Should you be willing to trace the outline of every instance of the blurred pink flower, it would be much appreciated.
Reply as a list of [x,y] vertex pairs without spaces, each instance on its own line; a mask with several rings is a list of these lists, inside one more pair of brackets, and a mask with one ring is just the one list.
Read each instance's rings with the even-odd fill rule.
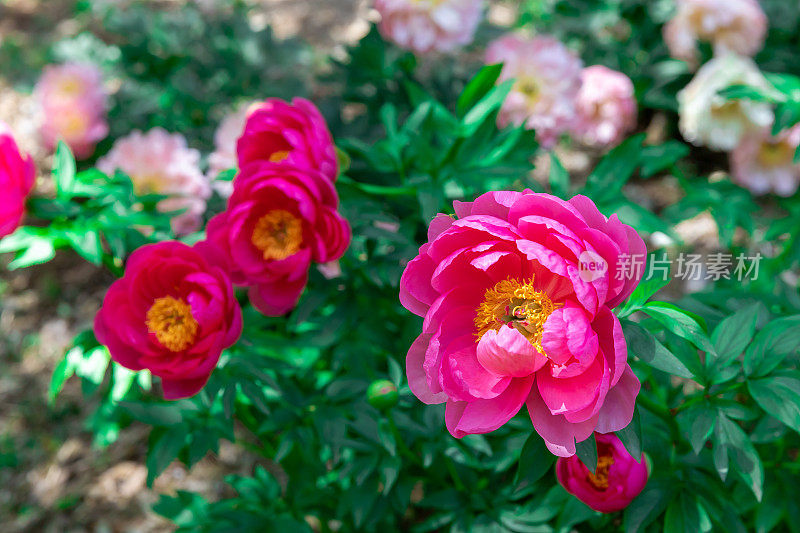
[[710,42],[716,54],[731,52],[748,56],[754,56],[763,46],[767,30],[767,18],[758,2],[754,0],[677,0],[678,8],[676,16],[664,26],[664,37],[672,56],[686,61],[696,68],[697,64],[697,41]]
[[800,164],[794,162],[794,154],[800,142],[800,124],[786,130],[773,137],[767,127],[761,131],[744,137],[740,143],[730,156],[732,179],[756,194],[760,195],[772,191],[781,196],[789,197],[796,192],[800,183]]
[[527,128],[536,130],[538,140],[546,147],[550,147],[556,143],[558,136],[572,127],[576,118],[576,98],[580,89],[582,65],[581,60],[561,43],[551,37],[541,36],[527,39],[516,35],[507,35],[491,43],[487,49],[486,62],[490,64],[504,63],[500,81],[515,79],[516,83],[504,103],[498,118],[499,126],[504,127],[510,124],[523,125]]
[[433,51],[448,52],[471,43],[483,14],[483,0],[375,0],[375,8],[381,15],[379,30],[384,38],[418,54],[425,54]]
[[215,133],[214,139],[215,145],[215,151],[208,158],[209,169],[208,177],[213,187],[222,197],[226,198],[230,196],[233,190],[233,183],[224,181],[214,181],[221,172],[237,167],[237,142],[243,133],[250,109],[253,104],[248,104],[229,114],[223,119]]
[[625,509],[647,484],[648,474],[644,453],[638,460],[631,456],[618,437],[612,433],[606,434],[596,433],[598,461],[594,475],[577,456],[566,458],[559,458],[556,465],[556,472],[558,480],[565,489],[594,510],[605,513],[611,513]]
[[[408,351],[406,366],[410,389],[423,403],[446,403],[445,423],[452,436],[492,432],[507,422],[526,404],[534,427],[553,454],[568,457],[576,452],[575,443],[586,439],[595,431],[608,432],[622,429],[630,422],[640,384],[627,363],[627,347],[620,323],[611,309],[629,296],[639,282],[641,271],[619,279],[620,258],[646,255],[646,246],[633,228],[620,222],[616,215],[606,218],[589,198],[578,195],[567,201],[542,193],[501,191],[486,193],[470,203],[455,202],[456,219],[440,213],[428,227],[428,240],[406,267],[400,282],[400,302],[410,311],[424,318],[422,331]],[[606,268],[593,270],[591,277],[581,269],[587,257]]]
[[159,210],[165,212],[186,210],[172,220],[173,231],[178,235],[184,235],[199,229],[211,189],[207,179],[199,169],[200,154],[197,150],[189,148],[185,138],[179,134],[170,134],[162,128],[154,128],[145,133],[135,131],[123,138],[117,140],[108,154],[97,162],[97,168],[110,176],[118,169],[130,177],[138,194],[161,194],[171,196],[159,203]]
[[64,140],[79,160],[90,157],[94,151],[96,144],[107,136],[108,130],[106,119],[106,102],[107,96],[103,85],[102,74],[95,65],[80,63],[67,63],[60,65],[50,65],[45,68],[35,88],[35,95],[43,114],[43,120],[40,131],[44,142],[48,148],[53,149],[59,140]]
[[12,233],[18,228],[25,211],[25,201],[34,184],[35,176],[35,167],[32,159],[20,150],[9,127],[4,123],[0,121],[0,238]]
[[600,65],[596,65],[582,69],[582,85],[577,98],[577,119],[574,128],[575,135],[585,144],[605,147],[617,144],[623,139],[626,133],[636,126],[637,105],[632,81],[624,74]]
[[755,88],[768,89],[769,84],[752,60],[732,54],[728,54],[709,61],[701,67],[691,81],[677,96],[679,108],[679,129],[686,140],[697,146],[706,146],[713,149],[726,151],[734,149],[745,135],[759,131],[773,122],[772,107],[767,103],[744,99],[729,99],[719,94],[719,91],[733,85],[747,85]]

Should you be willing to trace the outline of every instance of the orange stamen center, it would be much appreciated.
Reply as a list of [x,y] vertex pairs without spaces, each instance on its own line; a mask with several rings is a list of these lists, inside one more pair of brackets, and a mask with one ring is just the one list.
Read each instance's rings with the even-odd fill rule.
[[587,477],[589,483],[599,490],[606,490],[609,486],[609,479],[608,479],[610,467],[614,462],[614,457],[610,454],[598,456],[598,461],[595,473],[588,472]]
[[518,330],[540,353],[544,353],[541,344],[544,324],[548,317],[558,306],[552,302],[545,292],[534,289],[533,278],[527,281],[523,281],[510,278],[499,282],[493,287],[486,291],[483,301],[479,306],[476,313],[475,323],[478,338],[482,337],[488,330],[498,330],[505,325],[511,326]]
[[173,352],[179,352],[185,350],[194,343],[199,327],[197,321],[193,318],[190,305],[184,300],[167,296],[156,299],[148,311],[146,317],[146,323],[149,331],[155,335],[161,345]]
[[275,163],[281,162],[286,159],[289,155],[289,151],[277,151],[273,153],[269,156],[269,161]]
[[273,210],[261,217],[257,222],[254,228],[251,241],[262,253],[265,260],[282,260],[298,252],[302,244],[303,235],[302,222],[290,212],[283,210]]

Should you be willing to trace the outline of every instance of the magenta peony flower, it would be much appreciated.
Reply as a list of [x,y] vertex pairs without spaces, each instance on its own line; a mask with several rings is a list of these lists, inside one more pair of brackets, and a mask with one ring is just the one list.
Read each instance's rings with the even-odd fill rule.
[[124,367],[135,371],[147,369],[161,378],[165,399],[177,399],[192,396],[202,389],[216,365],[222,351],[236,342],[242,332],[242,316],[228,275],[204,256],[199,248],[193,248],[178,242],[167,241],[142,247],[130,255],[124,277],[112,284],[95,319],[95,334],[99,342],[107,346],[112,358]]
[[243,168],[246,164],[256,161],[267,161],[275,163],[284,163],[300,169],[308,169],[318,171],[331,181],[335,181],[338,174],[338,167],[335,146],[325,120],[312,102],[301,98],[294,98],[290,104],[279,99],[273,98],[250,108],[244,131],[237,144],[239,168]]
[[46,66],[35,88],[35,95],[44,116],[41,132],[44,143],[52,150],[60,139],[67,144],[79,160],[90,157],[94,151],[96,144],[107,136],[106,107],[107,95],[103,86],[102,74],[96,66],[90,64],[74,63]]
[[33,187],[35,178],[35,167],[31,158],[20,151],[9,127],[0,121],[0,239],[14,232],[20,223],[25,211],[25,201]]
[[400,281],[400,301],[408,310],[424,318],[422,333],[411,346],[407,358],[407,374],[412,392],[424,403],[446,403],[446,426],[457,439],[467,434],[491,432],[508,422],[526,402],[534,427],[554,454],[564,456],[575,454],[575,442],[588,438],[593,431],[609,432],[624,428],[630,422],[640,385],[627,362],[627,349],[620,324],[611,309],[630,295],[641,277],[641,271],[627,272],[625,255],[643,258],[647,248],[634,229],[620,222],[616,216],[605,218],[590,199],[578,195],[567,202],[546,194],[501,191],[483,194],[471,203],[454,203],[457,219],[441,214],[430,223],[427,242],[406,268]]
[[382,36],[403,48],[419,54],[426,54],[434,51],[449,52],[471,43],[483,15],[483,0],[375,0],[375,8],[381,15],[379,29]]
[[605,434],[596,433],[598,456],[598,463],[594,474],[585,466],[577,456],[566,458],[559,458],[556,465],[556,473],[559,481],[565,489],[594,510],[605,513],[611,513],[624,509],[643,489],[647,482],[648,474],[644,453],[637,462],[628,452],[620,440],[613,433]]
[[796,192],[800,183],[800,164],[794,163],[794,155],[800,142],[800,124],[786,130],[773,137],[768,128],[745,137],[730,155],[731,170],[733,179],[756,194],[761,195],[773,191],[778,195],[788,197]]
[[227,115],[220,124],[214,136],[215,150],[208,158],[209,169],[208,177],[213,187],[222,197],[227,198],[232,194],[233,188],[232,182],[214,181],[221,172],[237,167],[237,143],[244,130],[250,109],[255,103],[241,107],[236,111]]
[[199,168],[200,152],[188,147],[185,138],[179,134],[170,134],[161,128],[155,128],[145,133],[135,131],[129,135],[116,141],[109,153],[97,162],[97,168],[111,176],[117,169],[128,175],[132,180],[136,194],[161,194],[171,196],[158,204],[161,212],[185,211],[172,219],[172,230],[178,235],[184,235],[198,230],[202,222],[202,216],[206,208],[206,201],[211,193],[211,187]]
[[248,164],[242,167],[234,182],[234,191],[228,202],[227,210],[211,219],[207,227],[209,245],[217,246],[220,257],[225,257],[234,284],[250,287],[250,298],[253,305],[266,315],[275,316],[288,312],[297,302],[306,284],[311,261],[322,263],[333,261],[341,257],[349,244],[351,236],[349,225],[337,212],[338,196],[329,177],[310,168],[299,168],[286,164],[263,161]]
[[515,35],[507,35],[491,43],[487,49],[486,62],[490,64],[504,63],[500,81],[515,79],[516,83],[504,103],[498,118],[500,128],[510,124],[523,125],[536,131],[538,140],[546,147],[554,145],[560,135],[570,129],[576,119],[576,101],[581,85],[582,62],[560,42],[550,37],[541,36],[528,39]]
[[757,0],[678,0],[678,9],[676,15],[664,27],[664,38],[672,56],[688,62],[692,67],[697,67],[697,40],[711,43],[717,55],[731,52],[741,55],[754,56],[763,46],[767,31],[767,18]]
[[632,81],[624,74],[600,65],[596,65],[582,69],[582,85],[577,97],[577,119],[573,129],[576,136],[585,144],[606,147],[616,145],[623,139],[626,133],[636,126],[637,105]]

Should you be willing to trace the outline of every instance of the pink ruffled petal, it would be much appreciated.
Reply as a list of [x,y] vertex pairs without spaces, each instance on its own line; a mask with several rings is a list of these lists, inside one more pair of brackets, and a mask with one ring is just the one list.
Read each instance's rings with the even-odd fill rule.
[[547,358],[538,352],[523,335],[513,327],[502,327],[498,331],[492,330],[487,331],[481,338],[477,347],[477,358],[481,365],[490,372],[499,376],[508,376],[518,378],[525,377],[537,371],[547,362]]
[[553,415],[542,399],[536,387],[533,387],[526,403],[534,427],[539,435],[543,438],[548,449],[555,455],[562,457],[569,457],[576,453],[575,443],[583,441],[591,435],[597,423],[597,416],[577,424],[568,423],[562,415]]
[[527,378],[513,379],[505,391],[495,398],[477,400],[470,402],[447,402],[445,417],[448,429],[454,437],[461,438],[468,434],[488,433],[495,430],[510,420],[521,408],[529,394],[534,380],[533,376]]
[[628,426],[632,419],[635,407],[636,398],[640,390],[640,383],[630,367],[626,365],[625,370],[616,386],[610,389],[598,414],[597,431],[603,433],[608,433],[621,430]]

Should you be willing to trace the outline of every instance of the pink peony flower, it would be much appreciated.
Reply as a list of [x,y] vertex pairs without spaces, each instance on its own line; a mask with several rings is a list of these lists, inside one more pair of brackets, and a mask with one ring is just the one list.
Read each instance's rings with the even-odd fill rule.
[[263,103],[250,108],[244,131],[237,144],[239,168],[243,168],[246,164],[256,161],[267,161],[275,163],[284,163],[300,169],[310,169],[320,172],[331,181],[335,181],[338,174],[338,166],[335,146],[324,119],[312,102],[301,98],[292,99],[291,104],[272,97]]
[[90,157],[94,151],[96,144],[108,135],[108,127],[106,120],[106,104],[107,96],[103,85],[102,74],[96,66],[90,64],[74,63],[68,63],[60,65],[51,65],[45,68],[35,88],[35,95],[42,110],[44,119],[41,128],[41,133],[44,143],[52,150],[60,139],[67,144],[79,160]]
[[624,137],[626,133],[636,126],[637,105],[632,81],[624,74],[600,65],[596,65],[582,69],[582,85],[577,97],[577,120],[573,130],[575,134],[584,144],[607,147],[618,144]]
[[800,164],[794,163],[794,155],[800,142],[800,124],[786,130],[773,137],[767,128],[754,134],[745,136],[737,147],[730,155],[732,175],[734,180],[759,196],[773,190],[778,195],[788,197],[796,192],[800,183]]
[[310,262],[326,263],[340,258],[350,243],[350,225],[337,213],[338,197],[330,178],[310,168],[299,168],[286,164],[263,161],[248,164],[242,167],[234,182],[234,190],[225,212],[214,217],[208,224],[208,243],[217,247],[219,255],[225,258],[234,284],[250,287],[250,298],[253,305],[266,315],[277,316],[285,313],[295,306],[306,284]]
[[232,182],[214,181],[221,172],[237,167],[237,143],[244,130],[251,105],[256,104],[249,104],[226,116],[220,124],[214,136],[215,150],[208,158],[209,168],[208,177],[213,187],[222,197],[227,198],[232,194],[233,188]]
[[515,79],[516,83],[504,103],[498,118],[500,128],[511,124],[536,130],[538,139],[546,148],[554,145],[560,135],[571,128],[576,118],[576,101],[581,85],[582,61],[559,42],[551,37],[541,36],[528,39],[515,35],[507,35],[491,43],[487,49],[486,62],[490,64],[504,63],[500,81]]
[[664,38],[672,56],[686,61],[696,68],[698,62],[697,53],[697,40],[711,43],[717,55],[731,52],[747,56],[754,56],[763,46],[767,31],[767,18],[757,0],[678,0],[678,9],[676,15],[664,27]]
[[418,54],[426,54],[434,51],[449,52],[471,43],[483,15],[483,0],[375,0],[375,8],[381,15],[379,30],[384,38],[395,43],[402,48],[410,50]]
[[9,127],[0,121],[0,239],[14,232],[20,223],[25,211],[25,201],[33,187],[35,178],[35,167],[31,158],[20,151]]
[[161,212],[185,211],[172,219],[173,231],[178,235],[185,235],[199,229],[211,190],[208,180],[199,169],[200,152],[188,147],[185,138],[179,134],[170,134],[161,128],[154,128],[145,133],[135,131],[129,135],[116,141],[109,153],[97,162],[97,168],[111,176],[117,169],[128,175],[132,180],[136,194],[161,194],[171,196],[158,204]]
[[648,473],[644,455],[637,461],[628,452],[620,440],[613,434],[604,434],[596,433],[598,456],[598,463],[594,474],[585,466],[577,456],[566,458],[559,458],[556,465],[556,472],[558,480],[565,489],[594,510],[605,513],[611,513],[624,509],[643,490],[648,478]]
[[165,399],[175,399],[190,397],[202,389],[216,365],[222,351],[236,342],[242,332],[242,316],[229,278],[223,269],[209,261],[199,250],[178,242],[167,241],[142,247],[131,254],[123,277],[111,286],[95,319],[95,333],[99,342],[107,346],[113,360],[133,371],[147,369],[161,378]]
[[[407,354],[407,374],[412,392],[424,403],[446,403],[445,424],[454,437],[493,431],[507,422],[526,404],[534,426],[553,453],[564,457],[575,453],[575,442],[587,439],[593,431],[608,432],[624,428],[630,422],[640,385],[627,362],[627,350],[620,323],[610,310],[630,295],[641,277],[641,271],[615,275],[624,268],[625,256],[643,256],[647,249],[634,229],[620,222],[616,216],[605,218],[590,199],[577,195],[567,202],[546,194],[501,191],[483,194],[471,203],[454,203],[457,219],[440,214],[429,224],[428,241],[406,268],[400,281],[400,301],[408,310],[424,318],[423,329]],[[583,267],[589,257],[596,268]]]

